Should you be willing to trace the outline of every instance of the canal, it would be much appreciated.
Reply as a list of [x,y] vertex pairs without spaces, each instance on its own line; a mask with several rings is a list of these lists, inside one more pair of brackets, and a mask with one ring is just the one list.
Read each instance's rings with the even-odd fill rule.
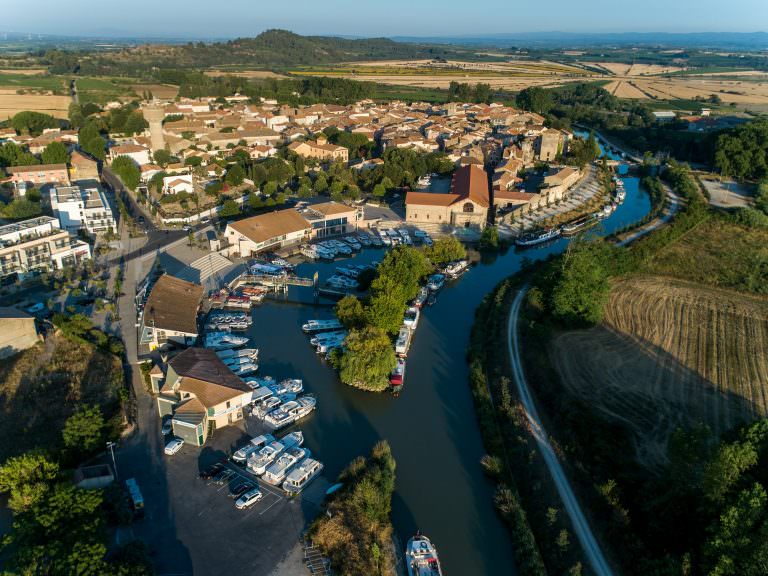
[[[465,359],[474,312],[484,296],[500,281],[519,270],[523,258],[536,260],[564,250],[568,240],[560,239],[550,244],[523,251],[514,248],[493,257],[482,259],[457,281],[446,284],[432,307],[425,308],[410,351],[403,393],[397,398],[355,390],[340,383],[335,372],[316,355],[299,326],[308,319],[332,316],[331,302],[322,301],[316,306],[307,288],[291,288],[287,301],[267,300],[253,312],[252,343],[260,349],[260,374],[279,378],[292,377],[302,378],[308,391],[317,394],[318,410],[300,426],[311,450],[326,465],[325,474],[331,480],[356,456],[368,453],[376,440],[388,440],[397,462],[397,482],[393,505],[393,524],[403,544],[418,528],[436,543],[446,575],[514,574],[514,560],[508,532],[493,508],[493,486],[483,475],[479,461],[484,452],[468,382],[468,367]],[[627,199],[602,225],[601,233],[607,234],[643,218],[650,209],[650,202],[636,178],[625,178]],[[383,259],[384,249],[365,249],[355,257],[336,263],[299,264],[296,272],[305,277],[318,271],[321,281],[331,275],[335,265],[352,261],[362,263]]]

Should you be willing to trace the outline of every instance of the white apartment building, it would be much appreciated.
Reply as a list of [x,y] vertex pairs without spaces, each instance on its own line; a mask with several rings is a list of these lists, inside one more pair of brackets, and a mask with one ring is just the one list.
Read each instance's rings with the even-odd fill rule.
[[16,273],[21,280],[27,275],[38,271],[57,270],[69,266],[73,266],[91,258],[90,245],[74,238],[70,233],[60,228],[58,220],[49,216],[41,216],[32,219],[0,226],[0,277],[5,278]]
[[102,189],[96,187],[84,188],[76,186],[67,186],[53,188],[50,193],[51,207],[55,216],[59,219],[61,228],[71,232],[75,232],[82,229],[93,235],[117,229],[117,223],[112,209]]

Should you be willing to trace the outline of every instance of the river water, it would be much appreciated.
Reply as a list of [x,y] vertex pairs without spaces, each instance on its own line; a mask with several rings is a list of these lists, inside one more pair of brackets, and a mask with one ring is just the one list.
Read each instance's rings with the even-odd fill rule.
[[[466,353],[475,310],[484,296],[502,280],[519,270],[523,258],[535,260],[563,251],[568,241],[563,238],[547,245],[522,251],[515,248],[477,263],[459,280],[446,284],[433,306],[425,309],[409,352],[404,390],[398,398],[356,390],[340,383],[334,370],[317,356],[299,326],[308,319],[332,316],[331,302],[322,300],[316,306],[309,289],[292,287],[285,302],[269,299],[253,311],[252,343],[260,349],[260,375],[302,378],[308,391],[317,394],[318,410],[301,425],[308,447],[326,465],[325,474],[331,481],[356,456],[368,453],[376,440],[387,439],[397,462],[397,481],[392,514],[395,530],[404,543],[418,529],[431,538],[438,548],[446,575],[461,576],[515,574],[513,552],[507,530],[493,508],[493,485],[483,475],[479,461],[484,452],[468,382]],[[602,222],[601,233],[609,233],[640,219],[650,210],[650,202],[636,178],[625,178],[627,198],[611,217]],[[296,267],[301,277],[319,273],[321,281],[331,275],[336,265],[351,262],[363,263],[384,258],[384,249],[365,249],[355,257],[336,263],[306,263]]]

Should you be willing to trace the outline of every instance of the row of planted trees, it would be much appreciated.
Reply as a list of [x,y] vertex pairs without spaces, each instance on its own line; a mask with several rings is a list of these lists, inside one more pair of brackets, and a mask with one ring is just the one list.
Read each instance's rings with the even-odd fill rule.
[[466,257],[466,250],[454,236],[436,240],[433,245],[422,249],[408,246],[399,246],[390,251],[378,267],[377,274],[371,283],[368,296],[362,300],[354,296],[347,296],[338,303],[336,310],[338,318],[349,331],[344,350],[334,357],[334,362],[339,371],[341,380],[346,384],[372,391],[384,391],[388,386],[388,377],[396,362],[392,339],[399,331],[408,303],[415,298],[425,277],[434,272],[435,267]]

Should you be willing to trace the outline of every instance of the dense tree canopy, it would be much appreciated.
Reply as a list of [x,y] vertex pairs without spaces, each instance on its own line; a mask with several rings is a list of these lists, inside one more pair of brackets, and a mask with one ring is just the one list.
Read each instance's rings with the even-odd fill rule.
[[346,349],[341,357],[339,374],[342,382],[349,385],[372,391],[383,391],[389,387],[388,377],[395,365],[395,354],[390,340],[384,331],[374,326],[360,329],[352,329],[346,339],[345,344]]
[[135,162],[129,156],[119,156],[111,162],[110,169],[119,176],[126,187],[132,190],[136,189],[140,183],[141,179],[141,173]]
[[69,153],[66,146],[60,142],[55,141],[48,144],[41,154],[42,162],[44,164],[65,164],[69,162]]
[[768,121],[762,120],[742,125],[727,133],[721,135],[717,141],[714,162],[716,167],[722,175],[735,177],[739,179],[761,179],[768,176]]
[[28,134],[35,136],[39,135],[45,128],[56,128],[60,126],[59,121],[47,114],[31,111],[22,111],[14,115],[11,120],[12,127],[18,132]]
[[466,250],[462,243],[454,236],[447,236],[435,240],[432,245],[425,248],[424,253],[431,262],[437,266],[441,266],[453,261],[460,260],[466,258]]

